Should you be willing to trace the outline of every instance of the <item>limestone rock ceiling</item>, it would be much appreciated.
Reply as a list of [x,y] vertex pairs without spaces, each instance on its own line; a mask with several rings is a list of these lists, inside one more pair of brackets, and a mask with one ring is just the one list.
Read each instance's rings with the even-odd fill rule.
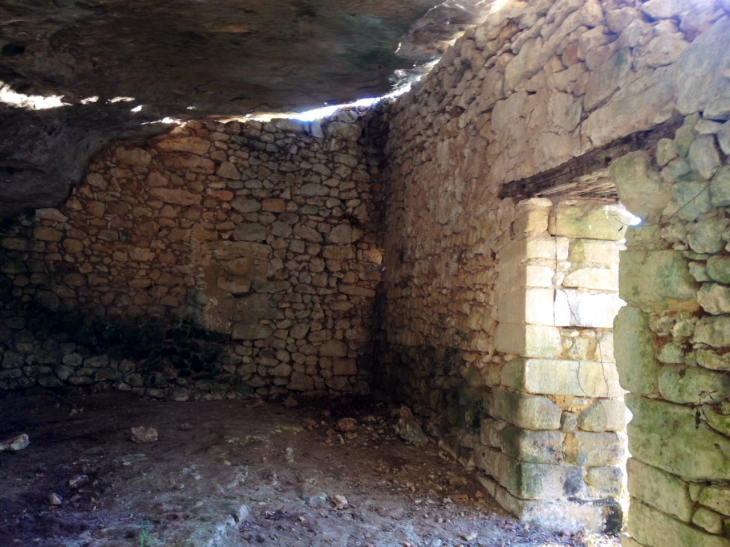
[[[390,90],[394,73],[439,56],[442,45],[471,22],[487,0],[447,1],[437,8],[438,0],[145,0],[3,0],[0,9],[0,94],[57,97],[67,106],[29,112],[0,100],[0,215],[7,216],[26,208],[56,203],[67,194],[70,183],[79,179],[90,154],[110,140],[140,136],[162,130],[159,124],[142,125],[165,117],[198,118],[213,115],[242,115],[260,111],[285,112],[381,95]],[[134,101],[110,102],[121,96]]]

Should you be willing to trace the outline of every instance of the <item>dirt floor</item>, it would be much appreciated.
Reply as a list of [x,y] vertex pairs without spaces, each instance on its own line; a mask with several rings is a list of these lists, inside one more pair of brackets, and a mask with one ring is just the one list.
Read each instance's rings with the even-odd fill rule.
[[[394,410],[384,405],[361,408],[351,403],[311,404],[290,408],[257,400],[182,403],[153,401],[120,394],[67,398],[43,394],[0,399],[0,441],[18,433],[28,433],[31,445],[21,451],[0,453],[0,545],[84,547],[235,547],[253,545],[290,546],[429,546],[620,546],[617,538],[550,533],[525,525],[504,513],[469,474],[434,445],[419,448],[405,443],[394,434]],[[156,427],[159,441],[136,445],[130,438],[130,427]],[[354,432],[336,431],[338,421],[345,417],[357,420]]]

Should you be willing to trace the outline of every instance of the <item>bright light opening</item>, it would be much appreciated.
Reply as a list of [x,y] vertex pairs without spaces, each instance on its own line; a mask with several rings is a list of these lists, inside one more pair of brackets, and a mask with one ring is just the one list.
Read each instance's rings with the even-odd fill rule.
[[14,107],[32,110],[42,110],[71,105],[62,101],[63,96],[50,96],[46,97],[42,96],[21,94],[14,91],[7,85],[0,88],[0,103],[4,103]]

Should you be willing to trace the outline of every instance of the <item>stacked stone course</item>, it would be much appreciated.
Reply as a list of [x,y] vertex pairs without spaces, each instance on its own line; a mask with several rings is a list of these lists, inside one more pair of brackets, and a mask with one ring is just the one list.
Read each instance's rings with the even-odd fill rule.
[[[85,180],[59,209],[39,209],[33,221],[0,241],[5,257],[3,269],[15,299],[58,315],[84,314],[88,323],[135,330],[134,325],[169,324],[142,365],[90,355],[104,348],[85,347],[89,358],[71,357],[55,350],[57,344],[77,341],[64,336],[49,345],[55,349],[39,359],[46,343],[36,337],[34,345],[19,341],[34,338],[24,325],[13,331],[16,309],[6,309],[5,347],[0,387],[6,389],[39,383],[44,386],[101,384],[158,396],[195,397],[210,395],[211,372],[229,388],[215,389],[219,396],[280,394],[288,390],[315,393],[367,392],[373,296],[380,277],[381,252],[377,233],[379,188],[370,178],[377,173],[378,154],[362,132],[369,122],[355,110],[344,110],[326,123],[303,123],[292,120],[190,123],[143,145],[119,143],[100,153],[90,166]],[[174,345],[190,338],[204,338],[203,363],[191,368],[189,351],[176,352]],[[153,362],[163,368],[162,377],[139,373]],[[224,345],[225,352],[207,348],[210,342]],[[184,322],[187,334],[175,333]]]
[[[728,308],[730,249],[728,206],[730,202],[730,140],[730,98],[719,113],[710,102],[700,114],[688,115],[673,139],[661,139],[652,155],[640,151],[615,160],[610,169],[621,198],[646,222],[627,231],[627,249],[621,253],[621,296],[629,304],[619,312],[616,322],[616,355],[622,386],[632,393],[625,398],[633,417],[628,429],[632,458],[628,465],[631,502],[626,546],[653,546],[672,537],[670,545],[705,545],[715,547],[730,545],[730,505],[730,382],[727,349],[730,345]],[[651,202],[642,198],[651,192]]]
[[[477,463],[491,477],[493,489],[504,506],[531,521],[558,528],[616,529],[619,525],[617,498],[620,494],[624,416],[611,350],[611,321],[621,305],[617,297],[616,242],[626,228],[606,225],[606,234],[557,234],[561,227],[595,224],[589,217],[606,211],[589,203],[563,203],[546,216],[537,202],[516,203],[499,197],[504,184],[544,172],[620,138],[673,119],[708,110],[714,114],[697,120],[698,142],[685,137],[679,145],[686,157],[693,146],[698,169],[707,175],[728,152],[719,150],[728,137],[726,119],[730,59],[718,53],[730,50],[730,7],[727,2],[546,0],[537,2],[508,1],[491,12],[483,23],[463,35],[423,80],[387,112],[390,128],[387,156],[384,323],[382,357],[384,382],[406,399],[415,400],[429,430],[467,466]],[[663,197],[673,192],[661,177],[643,177],[642,194],[618,194],[631,212],[664,211]],[[636,264],[655,264],[641,271],[624,260],[621,265],[622,295],[629,277],[655,278],[662,272],[647,252],[636,254]],[[722,287],[706,286],[696,297],[725,314]],[[728,227],[721,223],[692,226],[687,236],[704,242]],[[653,350],[654,335],[642,335],[649,320],[643,317],[630,332],[644,341],[638,353]],[[694,374],[673,369],[663,372],[664,385],[694,382]],[[702,336],[715,339],[723,321],[702,323]],[[578,393],[589,374],[609,387]],[[694,186],[681,184],[678,191],[685,202],[695,197]],[[626,363],[619,376],[640,376],[635,364]],[[687,164],[675,163],[670,169],[674,177],[684,177]],[[601,185],[609,179],[602,165],[594,175]],[[663,547],[667,542],[644,538],[641,545]],[[655,255],[675,265],[677,254]],[[696,286],[681,294],[694,303]],[[709,142],[716,142],[717,157],[707,153]],[[665,142],[656,157],[673,153]],[[530,455],[540,445],[539,456]]]

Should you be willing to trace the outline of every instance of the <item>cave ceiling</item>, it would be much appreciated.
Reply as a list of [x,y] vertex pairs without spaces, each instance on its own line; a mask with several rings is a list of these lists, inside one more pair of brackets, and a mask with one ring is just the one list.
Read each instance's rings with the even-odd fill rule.
[[447,44],[482,14],[488,1],[388,0],[1,0],[0,5],[0,216],[5,218],[31,208],[56,205],[68,195],[71,185],[79,180],[92,154],[111,140],[145,137],[169,128],[158,120],[244,115],[262,112],[291,112],[383,95],[391,90],[397,78],[438,57]]

